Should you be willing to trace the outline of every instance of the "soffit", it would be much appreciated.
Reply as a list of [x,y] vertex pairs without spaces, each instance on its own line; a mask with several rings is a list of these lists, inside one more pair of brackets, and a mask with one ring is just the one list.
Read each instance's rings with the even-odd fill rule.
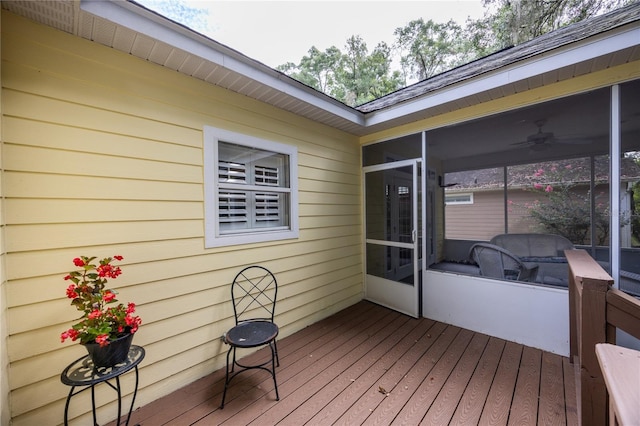
[[[86,2],[81,9],[79,0],[53,0],[49,1],[2,1],[2,8],[40,23],[115,49],[139,58],[255,99],[354,135],[361,136],[507,96],[513,94],[640,59],[637,27],[630,38],[637,40],[618,49],[605,46],[601,53],[583,60],[557,61],[553,64],[537,68],[533,62],[550,55],[551,49],[556,49],[556,54],[561,54],[566,45],[586,38],[594,32],[594,26],[561,33],[562,39],[547,35],[547,46],[538,46],[534,43],[504,51],[416,84],[355,109],[347,106],[266,66],[228,47],[207,38],[131,2]],[[600,23],[600,27],[617,26],[639,19],[640,7],[635,7],[621,19]],[[115,15],[100,11],[104,7],[121,10]],[[100,12],[89,13],[86,8]],[[524,67],[530,71],[523,73]]]

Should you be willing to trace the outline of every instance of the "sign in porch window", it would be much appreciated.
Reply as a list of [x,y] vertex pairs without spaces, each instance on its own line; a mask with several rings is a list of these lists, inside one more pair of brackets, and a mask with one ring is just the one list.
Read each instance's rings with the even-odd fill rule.
[[205,153],[211,161],[205,161],[205,187],[208,193],[205,197],[206,217],[206,231],[205,236],[207,246],[229,245],[297,237],[297,180],[296,176],[297,150],[293,147],[207,127],[205,131]]

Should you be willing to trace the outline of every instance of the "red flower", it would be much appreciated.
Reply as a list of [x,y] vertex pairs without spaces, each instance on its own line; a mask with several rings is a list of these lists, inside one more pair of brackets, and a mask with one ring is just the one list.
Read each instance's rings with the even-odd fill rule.
[[103,297],[103,301],[106,303],[108,303],[114,300],[116,296],[112,291],[108,290],[104,293]]
[[74,299],[77,297],[77,293],[75,291],[75,286],[74,284],[70,284],[67,289],[66,292],[67,297],[73,299]]
[[128,314],[127,314],[125,318],[125,320],[128,326],[131,327],[131,333],[135,333],[141,323],[141,319],[137,316],[132,316]]
[[136,307],[135,303],[131,302],[129,302],[127,308],[126,313],[129,314],[134,313],[135,311],[135,307]]
[[61,334],[61,342],[63,342],[68,338],[69,338],[73,341],[75,341],[78,337],[79,333],[75,330],[72,328],[62,333]]
[[95,310],[90,313],[89,312],[88,318],[91,319],[95,319],[99,318],[102,314],[103,313],[99,310]]
[[85,266],[85,262],[80,258],[74,258],[73,261],[74,265],[78,267],[83,267]]
[[108,339],[108,335],[104,334],[100,334],[102,335],[98,335],[95,339],[96,343],[97,343],[102,347],[107,346],[109,343]]
[[97,272],[100,277],[102,277],[109,276],[111,271],[113,267],[109,264],[105,264],[97,267]]
[[121,269],[118,267],[113,267],[113,266],[109,264],[106,264],[98,266],[97,271],[99,276],[102,277],[107,277],[114,278],[114,279],[121,274]]
[[114,255],[114,257],[113,255],[114,259],[119,260],[117,261],[121,261],[123,260],[123,256],[119,255]]
[[69,280],[73,277],[70,275],[66,275],[64,278],[64,280]]

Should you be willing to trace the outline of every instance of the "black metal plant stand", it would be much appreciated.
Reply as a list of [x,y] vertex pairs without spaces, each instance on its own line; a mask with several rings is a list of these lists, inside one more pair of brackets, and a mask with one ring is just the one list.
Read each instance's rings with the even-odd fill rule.
[[[120,425],[121,411],[122,402],[121,395],[120,376],[130,370],[135,369],[135,386],[131,403],[128,413],[125,425],[129,424],[138,388],[138,364],[145,358],[145,349],[139,346],[132,345],[125,361],[113,367],[95,367],[89,355],[80,358],[69,365],[65,369],[61,374],[61,382],[66,385],[72,386],[66,401],[64,413],[64,424],[68,426],[68,409],[72,397],[90,388],[91,390],[93,421],[94,425],[97,425],[95,397],[95,386],[104,382],[117,392],[118,400],[118,410],[117,425]],[[115,386],[109,380],[115,379]],[[75,391],[76,387],[82,387],[82,389]]]

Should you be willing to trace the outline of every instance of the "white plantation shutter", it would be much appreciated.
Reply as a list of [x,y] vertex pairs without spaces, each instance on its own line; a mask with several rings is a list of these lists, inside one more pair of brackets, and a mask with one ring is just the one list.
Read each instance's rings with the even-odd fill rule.
[[[247,196],[246,192],[234,191],[225,191],[221,189],[218,197],[219,207],[219,218],[221,229],[246,229],[248,226],[248,209]],[[247,180],[246,165],[241,163],[220,160],[218,163],[218,179],[220,183],[246,184]]]
[[[280,154],[261,151],[259,155],[242,155],[241,148],[234,146],[228,149],[229,155],[247,158],[246,163],[221,157],[218,162],[218,181],[220,189],[218,193],[218,215],[220,232],[225,233],[238,232],[249,229],[263,229],[284,226],[287,215],[282,212],[288,203],[283,201],[286,194],[257,189],[267,187],[282,188],[281,176],[284,172],[283,168],[285,163]],[[274,163],[281,163],[279,167]]]
[[227,192],[220,191],[218,199],[219,199],[219,219],[221,224],[228,228],[235,227],[246,228],[248,220],[247,197],[247,193],[231,191]]
[[281,214],[280,213],[280,202],[278,194],[270,193],[255,193],[256,218],[256,222],[261,223],[259,222],[265,223],[269,222],[276,223],[280,223]]
[[279,170],[274,167],[266,167],[257,165],[255,168],[255,173],[254,173],[256,185],[275,186],[279,186]]
[[[281,216],[280,211],[280,196],[276,193],[255,193],[255,216],[257,224],[280,223]],[[254,170],[255,184],[263,186],[273,186],[277,187],[280,185],[279,178],[279,170],[274,167],[266,167],[257,165]]]
[[246,164],[237,163],[221,160],[220,160],[218,164],[219,175],[219,182],[234,183],[247,183],[246,168]]

